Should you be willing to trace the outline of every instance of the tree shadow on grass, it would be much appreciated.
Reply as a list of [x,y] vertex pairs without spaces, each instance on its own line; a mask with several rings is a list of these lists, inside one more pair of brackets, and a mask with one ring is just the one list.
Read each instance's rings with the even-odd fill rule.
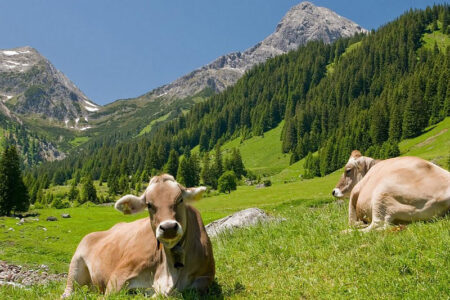
[[230,288],[224,288],[218,283],[216,278],[212,284],[207,293],[201,293],[195,290],[187,290],[182,293],[182,298],[191,300],[202,299],[208,299],[221,300],[227,298],[245,291],[245,286],[239,282],[235,282],[234,286]]

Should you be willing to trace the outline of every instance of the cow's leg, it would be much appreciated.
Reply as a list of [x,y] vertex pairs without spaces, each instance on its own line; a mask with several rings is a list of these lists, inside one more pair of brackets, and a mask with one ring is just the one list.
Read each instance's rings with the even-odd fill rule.
[[110,295],[111,293],[115,293],[121,290],[124,286],[127,281],[128,277],[128,274],[124,274],[120,272],[116,272],[111,275],[106,288],[105,295]]
[[61,297],[62,299],[69,297],[73,292],[74,286],[74,282],[81,286],[85,285],[89,285],[92,283],[90,274],[87,266],[85,262],[83,257],[75,254],[72,259],[69,269],[65,291]]
[[361,232],[368,232],[374,230],[382,230],[387,229],[393,220],[392,213],[389,208],[392,207],[393,202],[397,202],[393,197],[385,195],[380,195],[382,196],[374,197],[375,201],[372,201],[372,220],[370,225],[364,229],[360,229]]

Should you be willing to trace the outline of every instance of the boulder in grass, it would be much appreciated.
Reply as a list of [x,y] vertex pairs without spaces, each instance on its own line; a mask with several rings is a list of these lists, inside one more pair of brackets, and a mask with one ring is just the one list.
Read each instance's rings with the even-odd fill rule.
[[60,215],[62,216],[60,217],[65,218],[71,218],[70,214],[65,213]]
[[258,224],[263,223],[270,221],[280,221],[281,219],[274,218],[268,215],[262,210],[258,208],[248,208],[240,211],[228,216],[210,223],[205,227],[207,232],[210,237],[213,237],[218,235],[225,231],[231,231],[237,228],[242,228],[254,226]]
[[49,216],[49,218],[48,216],[46,220],[49,221],[57,221],[58,219],[57,218],[53,216]]

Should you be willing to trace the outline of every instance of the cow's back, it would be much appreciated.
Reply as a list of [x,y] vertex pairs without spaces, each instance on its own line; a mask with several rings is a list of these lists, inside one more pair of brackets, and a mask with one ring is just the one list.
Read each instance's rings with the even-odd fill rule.
[[428,201],[441,201],[442,206],[448,205],[443,201],[450,196],[450,173],[443,169],[425,160],[415,157],[398,157],[382,161],[373,166],[362,180],[356,185],[354,189],[359,191],[357,206],[357,214],[361,219],[365,213],[370,222],[370,211],[374,201],[380,198],[393,197],[400,205],[416,205],[421,201],[425,203]]

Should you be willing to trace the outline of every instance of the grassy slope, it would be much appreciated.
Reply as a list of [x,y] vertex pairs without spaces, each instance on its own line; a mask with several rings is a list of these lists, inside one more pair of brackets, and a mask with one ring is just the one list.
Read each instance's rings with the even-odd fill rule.
[[423,47],[429,49],[433,50],[436,43],[440,51],[446,51],[446,49],[450,44],[450,39],[449,35],[443,34],[441,30],[442,28],[442,24],[439,20],[438,22],[438,26],[439,30],[433,31],[432,32],[432,27],[430,24],[427,28],[429,32],[425,33],[422,39],[423,41]]
[[[340,235],[340,231],[346,228],[346,205],[337,205],[330,196],[330,192],[340,175],[339,171],[322,178],[274,185],[268,188],[258,189],[252,186],[241,186],[234,193],[204,198],[194,205],[201,211],[205,224],[243,208],[258,206],[273,214],[286,218],[286,222],[241,231],[213,240],[217,269],[217,284],[214,293],[222,292],[222,296],[234,298],[352,298],[445,298],[450,296],[448,288],[450,256],[447,247],[450,242],[450,218],[428,223],[417,223],[408,226],[406,230],[379,232],[363,235],[358,234]],[[146,216],[145,212],[135,216],[123,216],[109,207],[82,207],[62,210],[42,209],[40,220],[17,226],[16,219],[0,218],[0,258],[12,262],[34,266],[45,263],[55,272],[65,272],[76,245],[85,233],[106,229],[119,221],[129,221]],[[450,117],[421,136],[402,142],[400,146],[404,154],[415,153],[423,157],[436,157],[448,151]],[[4,287],[0,291],[0,298],[54,298],[63,291],[63,283],[58,283],[45,287],[35,287],[27,292]],[[48,215],[58,216],[64,212],[69,212],[73,218],[50,222],[44,221]],[[80,291],[76,298],[96,298],[97,294]],[[125,299],[126,295],[122,294],[112,298]],[[11,226],[15,231],[8,231]]]
[[139,136],[149,132],[151,132],[152,126],[159,122],[163,122],[164,121],[170,116],[171,112],[168,113],[158,118],[153,120],[146,126],[142,129],[138,135]]
[[263,137],[258,136],[245,140],[241,143],[241,138],[237,138],[223,145],[222,149],[226,152],[232,148],[238,147],[241,153],[245,166],[256,174],[261,175],[270,175],[278,173],[289,165],[290,155],[281,153],[281,142],[280,138],[284,122],[281,122],[277,127],[265,133]]

